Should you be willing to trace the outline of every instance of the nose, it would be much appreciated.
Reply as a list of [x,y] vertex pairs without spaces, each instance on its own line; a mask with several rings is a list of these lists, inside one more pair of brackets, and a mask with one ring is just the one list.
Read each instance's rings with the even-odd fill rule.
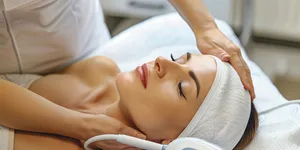
[[157,74],[160,78],[163,78],[167,73],[172,71],[173,70],[177,68],[180,68],[180,65],[163,57],[159,56],[161,57],[157,57],[154,63],[155,67],[155,70]]

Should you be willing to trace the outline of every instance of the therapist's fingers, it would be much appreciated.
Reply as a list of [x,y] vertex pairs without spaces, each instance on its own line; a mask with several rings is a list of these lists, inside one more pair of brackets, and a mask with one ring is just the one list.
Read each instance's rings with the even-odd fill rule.
[[227,38],[223,40],[223,42],[218,41],[218,43],[214,43],[219,46],[220,46],[220,48],[224,49],[229,55],[230,56],[229,61],[236,71],[241,79],[242,82],[245,89],[249,91],[251,98],[251,100],[254,100],[255,97],[254,88],[253,84],[250,70],[248,66],[242,56],[240,48],[230,40]]
[[164,144],[168,144],[172,142],[174,140],[169,139],[168,140],[164,140],[160,143]]
[[240,48],[237,46],[229,39],[217,28],[213,29],[207,30],[204,32],[195,34],[197,42],[197,45],[202,54],[208,54],[213,55],[217,57],[223,61],[231,63],[231,64],[238,74],[243,84],[245,89],[249,90],[249,91],[252,101],[255,97],[255,95],[251,76],[250,71],[241,54]]
[[[110,134],[123,134],[143,139],[146,139],[146,136],[137,130],[134,129],[126,125],[120,121],[114,118],[101,114],[99,115],[92,115],[87,119],[86,124],[87,128],[89,129],[87,133],[89,134],[85,140],[92,137],[97,135]],[[99,141],[92,144],[90,146],[94,147],[98,147],[104,149],[122,150],[122,149],[126,147],[126,145],[121,144],[115,141],[112,141],[109,140],[105,141]]]
[[249,68],[242,57],[240,51],[238,50],[234,50],[234,51],[230,53],[230,58],[229,62],[233,67],[236,71],[241,79],[243,85],[245,89],[249,91],[251,98],[252,101],[255,97],[254,89],[252,80],[251,75],[250,69]]
[[229,55],[226,51],[219,46],[213,41],[211,40],[213,39],[202,38],[204,39],[197,39],[197,46],[201,52],[203,54],[207,54],[212,55],[217,57],[223,61],[229,61],[230,56]]
[[[137,130],[134,129],[126,125],[120,121],[114,118],[104,115],[96,115],[99,116],[102,120],[98,123],[102,123],[100,127],[100,125],[98,125],[99,129],[101,127],[102,130],[105,130],[101,133],[104,134],[123,134],[135,137],[142,139],[146,139],[146,136],[142,133]],[[98,134],[99,136],[99,133]]]
[[251,98],[251,100],[254,100],[256,96],[255,97],[254,87],[251,75],[251,72],[248,66],[244,60],[243,60],[242,56],[240,56],[243,61],[244,65],[245,63],[246,69],[246,73],[247,77],[249,80],[249,86],[250,84],[249,90],[248,88]]
[[120,124],[119,133],[119,134],[123,134],[136,137],[142,139],[144,139],[145,141],[146,137],[144,134],[143,134],[132,128],[127,126],[124,124]]
[[141,149],[133,147],[127,147],[122,150],[141,150]]
[[[255,97],[254,90],[250,71],[241,54],[239,47],[238,47],[230,41],[231,40],[226,39],[227,42],[217,43],[210,43],[210,47],[204,44],[201,45],[203,46],[201,50],[202,54],[208,54],[213,55],[217,57],[223,61],[231,63],[231,64],[234,68],[240,77],[242,82],[245,89],[249,91],[252,101]],[[198,46],[200,50],[201,47]]]

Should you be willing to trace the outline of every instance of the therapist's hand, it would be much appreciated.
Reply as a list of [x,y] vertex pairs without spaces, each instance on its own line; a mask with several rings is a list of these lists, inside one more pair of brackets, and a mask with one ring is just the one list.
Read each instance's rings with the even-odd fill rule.
[[[146,136],[138,131],[132,128],[127,126],[121,122],[116,119],[109,117],[105,115],[89,115],[89,116],[85,118],[84,128],[86,128],[83,139],[86,140],[94,136],[106,134],[124,134],[135,137],[143,139],[146,139]],[[134,148],[133,148],[129,146],[121,144],[115,141],[107,140],[105,141],[101,141],[90,144],[89,148],[95,149],[99,148],[107,150],[136,150],[138,149]],[[86,141],[81,141],[84,142]]]
[[216,27],[211,27],[211,28],[204,30],[200,32],[195,31],[194,30],[197,41],[197,45],[200,50],[202,54],[208,54],[213,55],[221,59],[222,61],[229,62],[237,72],[239,75],[246,90],[249,90],[251,97],[252,101],[255,97],[254,89],[251,76],[250,71],[241,54],[240,48],[237,46],[229,39]]

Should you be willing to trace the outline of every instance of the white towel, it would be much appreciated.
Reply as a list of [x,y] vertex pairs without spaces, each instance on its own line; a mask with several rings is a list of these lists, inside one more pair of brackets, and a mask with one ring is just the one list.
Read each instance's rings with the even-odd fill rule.
[[9,144],[9,129],[5,127],[1,126],[0,127],[0,150],[8,150]]
[[234,148],[240,140],[246,128],[249,119],[251,108],[251,101],[250,97],[249,92],[245,90],[241,81],[237,73],[232,66],[228,63],[222,62],[219,58],[213,57],[216,61],[217,67],[217,72],[212,86],[206,97],[193,118],[188,125],[180,135],[179,137],[194,137],[202,139],[218,145],[223,149],[230,150]]

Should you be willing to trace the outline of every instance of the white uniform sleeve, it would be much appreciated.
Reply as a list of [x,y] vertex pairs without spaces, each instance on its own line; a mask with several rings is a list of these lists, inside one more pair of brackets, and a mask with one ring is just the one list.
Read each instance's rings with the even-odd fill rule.
[[109,33],[105,24],[101,6],[98,0],[0,0],[0,5],[5,9],[0,15],[0,43],[0,73],[26,73],[43,74],[52,72],[62,68],[74,62],[83,58],[93,51],[104,45],[110,38]]
[[0,79],[6,80],[10,82],[14,83],[24,88],[28,89],[33,82],[38,79],[42,77],[42,76],[30,74],[6,74],[4,75],[0,75]]

